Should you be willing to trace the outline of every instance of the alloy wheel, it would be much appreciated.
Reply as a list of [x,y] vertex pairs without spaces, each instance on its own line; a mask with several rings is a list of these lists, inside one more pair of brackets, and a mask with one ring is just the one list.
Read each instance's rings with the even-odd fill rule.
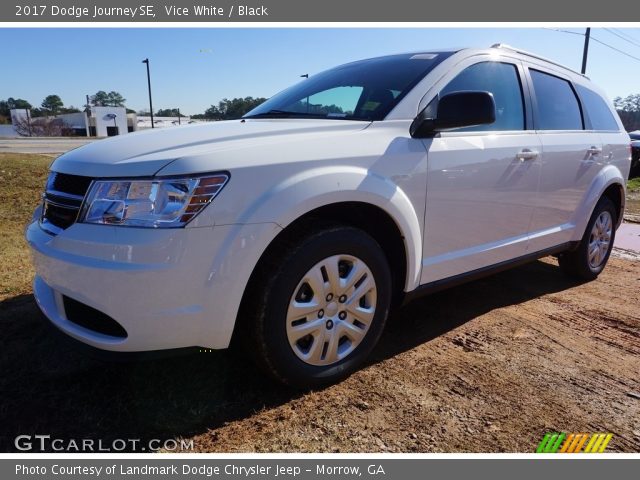
[[588,258],[589,264],[592,269],[596,269],[601,266],[605,260],[610,247],[613,225],[612,215],[607,211],[602,211],[594,224],[590,235],[588,247]]

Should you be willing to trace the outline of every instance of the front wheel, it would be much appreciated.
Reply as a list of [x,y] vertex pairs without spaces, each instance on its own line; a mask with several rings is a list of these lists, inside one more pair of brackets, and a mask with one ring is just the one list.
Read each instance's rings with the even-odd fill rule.
[[260,267],[263,284],[253,286],[259,290],[244,330],[249,341],[248,346],[261,366],[280,382],[299,388],[316,388],[333,383],[347,376],[363,363],[380,338],[389,311],[391,296],[391,276],[387,259],[378,243],[365,232],[351,227],[335,226],[320,230],[297,241]]
[[615,225],[617,214],[615,206],[609,198],[603,196],[595,207],[582,240],[576,250],[564,253],[558,257],[560,267],[567,275],[583,280],[593,280],[602,272],[609,258],[615,238]]

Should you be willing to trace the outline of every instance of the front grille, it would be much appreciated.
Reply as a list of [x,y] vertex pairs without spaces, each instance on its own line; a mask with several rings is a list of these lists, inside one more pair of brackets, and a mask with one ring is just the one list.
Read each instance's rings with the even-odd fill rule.
[[64,230],[74,223],[77,217],[80,206],[80,203],[76,206],[64,206],[52,203],[48,198],[45,197],[43,217],[44,222],[52,224],[56,227]]
[[53,172],[49,175],[43,200],[43,210],[40,225],[46,230],[54,234],[71,226],[76,220],[85,195],[91,183],[92,179],[88,177]]
[[58,173],[52,172],[49,177],[46,190],[65,193],[71,195],[84,197],[90,185],[92,178],[82,176]]
[[87,329],[101,334],[119,338],[127,338],[128,335],[126,331],[117,321],[100,311],[67,296],[63,296],[63,303],[66,318],[73,323]]

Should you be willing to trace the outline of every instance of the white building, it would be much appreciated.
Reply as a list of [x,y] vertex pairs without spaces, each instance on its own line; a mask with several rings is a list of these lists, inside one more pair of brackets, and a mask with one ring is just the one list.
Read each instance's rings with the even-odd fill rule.
[[[100,137],[113,136],[121,134],[128,133],[128,116],[124,107],[91,107],[90,127],[95,127],[95,132],[93,135]],[[136,123],[134,123],[134,131]]]
[[27,121],[34,125],[45,120],[53,120],[60,123],[66,131],[72,130],[74,135],[81,136],[90,136],[105,137],[123,134],[137,130],[138,126],[137,118],[135,114],[127,114],[125,107],[91,107],[89,117],[85,112],[81,112],[57,115],[58,116],[43,118],[44,117],[32,118],[29,110],[21,109],[11,110],[11,114],[12,122],[14,126],[19,122]]

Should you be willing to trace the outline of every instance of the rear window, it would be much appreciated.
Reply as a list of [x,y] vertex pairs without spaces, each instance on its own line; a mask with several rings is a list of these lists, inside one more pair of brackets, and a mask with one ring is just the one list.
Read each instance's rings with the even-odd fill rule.
[[597,93],[587,88],[580,85],[577,85],[576,87],[584,105],[593,129],[596,130],[618,131],[619,127],[609,107],[603,98]]
[[582,130],[584,127],[579,103],[571,84],[566,80],[532,69],[530,71],[536,98],[537,106],[537,124],[536,128],[539,130]]

